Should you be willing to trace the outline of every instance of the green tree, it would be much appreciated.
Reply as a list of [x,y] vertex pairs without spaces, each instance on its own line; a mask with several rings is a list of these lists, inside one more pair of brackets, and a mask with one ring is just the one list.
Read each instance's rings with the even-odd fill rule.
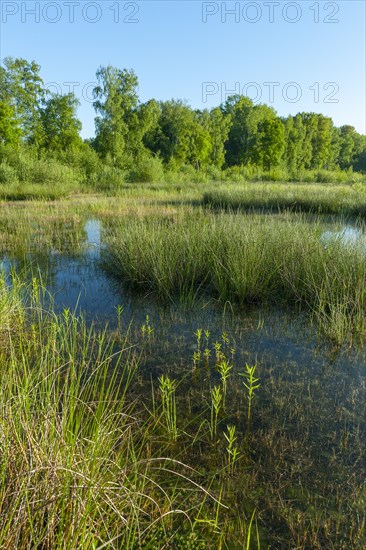
[[279,165],[285,148],[285,133],[282,121],[278,119],[267,118],[259,123],[257,128],[256,139],[251,155],[252,161],[258,166],[260,166],[266,169],[270,169]]
[[356,151],[353,159],[353,163],[352,168],[356,171],[362,172],[366,174],[366,135],[357,134],[357,142]]
[[[277,120],[276,113],[273,108],[263,105],[254,105],[252,101],[247,97],[243,96],[231,96],[227,101],[223,107],[223,112],[231,117],[232,121],[226,147],[227,152],[226,157],[226,162],[229,166],[234,165],[238,165],[255,164],[262,165],[263,163],[268,164],[270,157],[276,163],[275,147],[271,140],[275,139],[275,133],[282,133],[283,129],[277,124],[273,126],[266,123]],[[266,129],[270,132],[272,137],[266,140],[265,135]],[[267,151],[261,151],[264,146]]]
[[210,163],[220,169],[221,169],[225,161],[225,146],[227,142],[232,122],[232,118],[231,114],[226,114],[219,108],[215,108],[210,111],[210,120],[209,129],[212,145],[211,150]]
[[94,107],[99,116],[95,118],[96,130],[96,136],[94,141],[94,145],[99,153],[105,158],[109,156],[114,164],[123,167],[127,164],[127,160],[126,143],[129,138],[129,131],[128,122],[131,117],[132,111],[138,106],[138,96],[137,92],[138,80],[134,72],[126,69],[121,70],[111,66],[99,68],[96,74],[98,84],[94,89]]
[[321,114],[315,115],[317,118],[316,132],[315,130],[312,141],[313,150],[312,157],[312,163],[311,161],[312,168],[323,169],[328,167],[329,162],[331,159],[331,150],[332,138],[333,124],[332,119]]
[[339,129],[333,126],[332,129],[332,134],[330,147],[329,152],[329,157],[327,165],[328,169],[334,170],[339,168],[340,145],[340,136]]
[[304,167],[303,162],[303,145],[306,132],[301,115],[297,114],[296,116],[290,116],[283,121],[285,134],[284,163],[287,168],[291,171],[296,172]]
[[232,121],[226,146],[226,164],[229,166],[244,164],[248,162],[249,158],[249,153],[253,140],[254,129],[252,112],[253,114],[254,105],[252,101],[246,97],[237,95],[229,97],[222,109],[225,115],[229,115]]
[[97,151],[106,159],[111,159],[112,163],[121,168],[132,168],[139,159],[147,156],[148,154],[143,141],[145,134],[151,130],[156,124],[159,116],[159,108],[156,101],[152,100],[144,104],[139,104],[138,93],[138,80],[134,71],[125,69],[121,70],[112,66],[102,67],[96,73],[98,84],[94,89],[94,107],[99,116],[96,117],[96,136],[93,144]]
[[127,118],[127,123],[129,130],[126,140],[126,154],[132,163],[146,159],[150,154],[144,143],[144,139],[147,133],[151,131],[156,127],[160,113],[160,109],[158,104],[155,100],[151,100],[143,104],[138,105],[134,110],[132,110]]
[[27,142],[38,146],[42,144],[43,138],[43,131],[41,119],[41,109],[46,93],[44,89],[43,81],[39,74],[40,70],[40,66],[33,61],[29,62],[21,58],[16,58],[8,57],[4,59],[4,66],[1,72],[2,97],[13,106],[15,113],[15,117],[18,122],[21,129],[23,139]]
[[339,128],[340,147],[339,156],[339,164],[342,169],[347,169],[352,166],[354,157],[358,143],[357,138],[358,135],[354,127],[349,125],[345,125]]
[[303,142],[302,143],[301,168],[309,169],[313,167],[313,144],[317,130],[318,123],[317,119],[317,115],[314,113],[301,113],[299,116],[301,117],[304,129],[305,130]]
[[160,103],[160,115],[156,126],[146,137],[146,144],[150,150],[161,157],[165,163],[174,168],[178,168],[185,164],[190,164],[199,169],[206,165],[209,161],[212,148],[207,112],[193,111],[185,102],[172,100]]
[[72,93],[65,95],[53,94],[45,103],[45,105],[41,112],[41,116],[44,132],[43,146],[49,150],[56,150],[54,151],[66,150],[70,148],[79,148],[82,144],[82,140],[79,134],[82,125],[78,118],[76,113],[79,102]]
[[0,99],[0,142],[6,144],[16,147],[20,144],[21,132],[18,122],[16,119],[14,107],[10,104]]

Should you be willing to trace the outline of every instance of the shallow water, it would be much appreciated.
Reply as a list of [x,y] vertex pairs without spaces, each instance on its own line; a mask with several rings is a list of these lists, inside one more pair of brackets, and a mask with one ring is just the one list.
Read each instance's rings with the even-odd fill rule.
[[[193,353],[195,342],[194,332],[199,328],[211,330],[211,339],[219,339],[223,331],[228,333],[242,355],[253,358],[270,355],[274,362],[296,361],[303,364],[333,365],[363,361],[363,356],[337,351],[336,355],[330,344],[318,342],[314,330],[310,327],[306,316],[289,311],[249,307],[244,310],[233,309],[217,304],[214,300],[202,301],[190,310],[175,304],[164,306],[152,295],[143,295],[131,291],[111,277],[102,267],[101,254],[104,245],[102,221],[95,219],[88,219],[84,226],[85,239],[82,254],[62,254],[54,249],[39,254],[31,253],[21,258],[7,256],[0,259],[0,268],[8,273],[12,265],[19,270],[26,268],[30,265],[46,282],[57,313],[66,308],[83,314],[87,322],[103,326],[107,323],[112,330],[116,328],[118,319],[117,310],[120,310],[120,322],[127,328],[130,324],[140,329],[148,315],[155,332],[155,358],[161,355],[161,362],[182,353],[185,358]],[[340,239],[345,246],[361,243],[365,238],[361,230],[347,225],[342,230],[325,230],[321,237],[325,244],[334,239]]]
[[355,247],[355,246],[363,248],[366,252],[366,237],[364,233],[361,229],[354,227],[350,226],[346,226],[340,230],[328,230],[323,233],[321,237],[321,241],[326,245],[333,241],[339,242],[343,245],[347,247]]
[[[56,249],[3,258],[0,265],[8,273],[12,265],[19,270],[32,266],[45,280],[56,310],[61,313],[64,307],[84,315],[87,322],[103,326],[107,323],[111,329],[130,327],[130,338],[141,355],[141,391],[147,399],[151,392],[151,382],[163,373],[183,381],[177,390],[178,422],[209,408],[210,387],[220,382],[214,359],[214,343],[220,342],[233,367],[228,387],[229,405],[219,429],[219,437],[229,423],[236,424],[241,441],[246,429],[246,399],[240,373],[247,364],[257,364],[257,373],[261,384],[253,407],[252,436],[248,461],[237,481],[237,498],[241,502],[251,499],[250,510],[257,508],[263,515],[261,533],[264,548],[266,539],[274,548],[289,548],[290,532],[296,524],[291,517],[304,518],[304,531],[314,520],[311,510],[315,501],[324,518],[335,516],[342,528],[337,527],[346,541],[358,520],[361,525],[364,512],[352,507],[363,490],[361,485],[366,469],[366,362],[364,353],[337,349],[328,342],[319,340],[306,315],[292,311],[254,307],[235,311],[212,300],[202,301],[190,310],[174,304],[163,306],[152,296],[133,293],[108,275],[102,266],[103,226],[99,220],[89,219],[84,226],[84,244],[80,253],[62,254]],[[363,233],[356,228],[348,226],[340,230],[326,227],[321,239],[326,243],[335,238],[348,246],[363,240]],[[202,335],[202,349],[208,347],[212,353],[207,364],[203,358],[194,365],[193,356],[197,349],[196,330],[201,329],[211,331],[207,341]],[[221,468],[222,457],[216,464],[217,447],[209,457],[193,449],[188,459],[200,468],[205,460],[213,470]],[[151,337],[144,340],[142,328],[148,315],[152,331]],[[250,487],[245,489],[244,476],[253,476]],[[355,545],[328,547],[351,548]],[[121,311],[118,324],[117,308]],[[261,501],[255,500],[262,493]]]

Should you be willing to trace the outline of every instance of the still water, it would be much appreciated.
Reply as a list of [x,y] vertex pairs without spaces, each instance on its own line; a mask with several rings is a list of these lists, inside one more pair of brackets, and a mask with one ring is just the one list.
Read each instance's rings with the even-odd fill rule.
[[[110,276],[103,267],[103,231],[102,222],[96,219],[89,219],[84,226],[85,238],[81,253],[65,254],[52,249],[44,253],[29,253],[21,260],[7,256],[0,260],[0,268],[8,272],[13,264],[19,269],[29,264],[46,282],[57,313],[66,308],[77,313],[82,313],[87,322],[103,326],[107,324],[113,330],[117,324],[117,309],[124,326],[141,327],[148,316],[155,333],[156,356],[163,356],[167,360],[167,355],[191,357],[195,344],[194,333],[199,328],[210,330],[212,338],[219,338],[223,331],[229,333],[241,356],[253,359],[269,356],[273,362],[295,361],[302,365],[322,366],[326,364],[337,365],[359,365],[365,361],[363,355],[335,350],[327,342],[320,342],[305,316],[289,311],[253,307],[234,311],[229,304],[219,305],[213,300],[202,301],[194,308],[186,309],[174,304],[162,306],[153,295],[139,294],[131,291]],[[362,231],[347,225],[343,230],[326,230],[321,237],[325,247],[333,240],[340,240],[347,246],[364,245],[366,241]]]
[[[232,498],[243,502],[250,500],[251,510],[257,508],[262,518],[260,530],[263,547],[290,548],[287,543],[300,529],[305,532],[313,530],[323,543],[315,548],[363,548],[366,492],[364,481],[366,473],[366,362],[364,353],[336,348],[317,336],[306,315],[287,310],[254,307],[237,310],[209,299],[188,310],[175,304],[162,306],[154,296],[134,293],[108,275],[103,265],[103,224],[92,218],[84,225],[84,244],[78,253],[60,253],[56,248],[42,252],[28,252],[25,257],[3,257],[0,266],[8,273],[12,266],[20,270],[30,265],[46,282],[57,313],[67,308],[83,315],[88,323],[115,329],[129,330],[130,338],[137,350],[143,339],[142,327],[147,317],[153,332],[150,340],[141,347],[140,393],[146,400],[151,393],[151,384],[157,384],[157,377],[164,373],[177,380],[182,380],[177,389],[178,425],[191,416],[201,419],[209,416],[211,386],[220,383],[220,377],[214,366],[215,343],[219,342],[233,366],[228,386],[228,406],[219,429],[221,433],[229,423],[237,427],[239,442],[243,440],[246,429],[246,400],[242,377],[238,375],[247,364],[256,364],[260,385],[253,407],[252,431],[249,449]],[[364,235],[355,228],[346,227],[340,231],[326,228],[321,238],[326,247],[333,239],[340,240],[346,246],[364,246]],[[217,461],[217,448],[203,447],[199,443],[199,450],[190,452],[189,460],[200,469],[204,459],[214,471],[221,466]],[[210,350],[209,365],[194,366],[194,356],[197,351],[196,329],[209,330],[209,336],[202,335],[202,347]],[[117,311],[121,311],[119,325]]]

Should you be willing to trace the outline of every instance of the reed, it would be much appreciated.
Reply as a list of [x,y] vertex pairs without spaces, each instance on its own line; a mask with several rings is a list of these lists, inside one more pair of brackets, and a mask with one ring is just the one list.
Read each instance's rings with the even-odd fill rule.
[[360,217],[364,218],[366,214],[366,188],[365,181],[352,184],[345,184],[331,185],[323,184],[259,183],[245,183],[238,185],[219,186],[215,189],[205,191],[203,195],[203,204],[212,208],[236,211],[256,210],[263,211],[281,212],[289,210],[295,212],[308,212],[316,214],[334,214],[346,216]]
[[[193,517],[199,519],[201,510],[206,519],[210,516],[205,501],[211,497],[202,487],[202,499],[196,499],[200,486],[197,481],[191,482],[188,473],[195,474],[180,461],[159,454],[164,448],[155,444],[156,453],[151,452],[154,428],[139,412],[128,395],[138,364],[136,357],[126,341],[117,347],[109,332],[85,326],[84,320],[66,309],[59,317],[42,306],[42,286],[36,281],[26,286],[19,278],[0,276],[0,548],[30,548],[59,549],[132,548],[149,543],[156,547],[156,533],[162,534],[164,543],[170,539],[168,529],[176,515],[187,540],[192,533]],[[167,410],[170,434],[176,435],[174,412],[170,406]],[[171,384],[167,384],[170,405],[172,401]],[[187,487],[192,488],[184,510]]]
[[[168,221],[149,217],[124,221],[111,226],[106,236],[107,248],[103,264],[118,278],[144,292],[154,292],[165,301],[191,305],[199,299],[209,296],[241,306],[250,303],[270,304],[303,308],[317,324],[320,331],[341,345],[355,338],[362,341],[366,333],[366,284],[365,240],[347,244],[335,236],[324,240],[326,227],[318,217],[309,222],[303,215],[296,216],[288,214],[282,217],[268,215],[208,214],[198,210],[195,214],[181,212]],[[360,235],[364,234],[363,226],[359,224]]]

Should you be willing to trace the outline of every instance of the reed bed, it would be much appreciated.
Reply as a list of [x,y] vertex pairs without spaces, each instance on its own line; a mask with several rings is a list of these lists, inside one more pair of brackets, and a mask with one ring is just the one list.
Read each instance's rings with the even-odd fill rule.
[[365,241],[346,244],[336,236],[324,239],[325,228],[320,219],[308,221],[302,216],[287,215],[280,217],[266,215],[212,214],[197,210],[193,212],[181,212],[164,220],[147,216],[140,219],[126,219],[110,225],[106,237],[105,266],[120,279],[146,292],[154,292],[164,300],[192,304],[199,296],[206,295],[235,304],[258,303],[299,306],[307,310],[323,332],[340,344],[351,341],[355,336],[362,340],[366,333],[366,278]]
[[345,216],[360,217],[364,218],[366,214],[366,185],[361,183],[350,185],[290,184],[253,183],[251,184],[233,185],[205,191],[203,197],[203,204],[212,208],[230,210],[252,210],[271,211],[275,212],[289,210],[296,212],[309,212],[317,214],[335,214]]

